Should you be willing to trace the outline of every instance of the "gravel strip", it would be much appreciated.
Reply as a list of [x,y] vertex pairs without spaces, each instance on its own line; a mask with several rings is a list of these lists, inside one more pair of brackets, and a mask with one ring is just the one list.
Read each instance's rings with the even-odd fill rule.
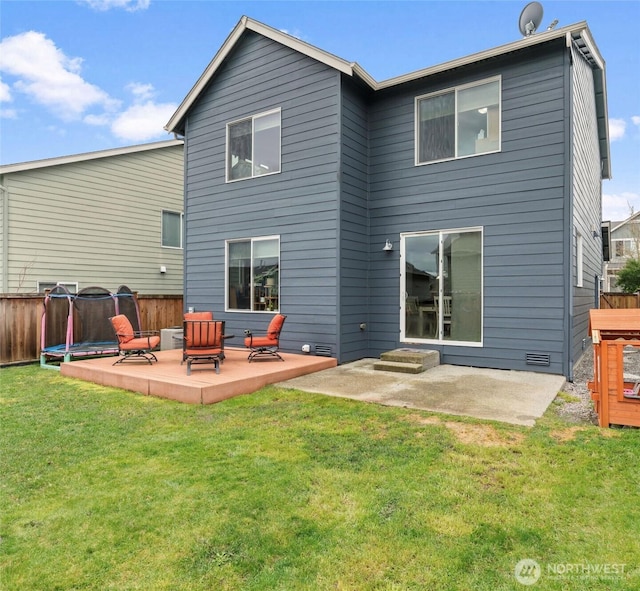
[[[565,382],[562,390],[577,401],[567,401],[558,408],[558,415],[571,422],[580,423],[598,424],[598,416],[594,409],[594,405],[587,386],[587,382],[593,379],[593,346],[588,346],[580,360],[574,368],[574,382]],[[640,381],[640,349],[629,347],[624,350],[624,375],[626,381]]]

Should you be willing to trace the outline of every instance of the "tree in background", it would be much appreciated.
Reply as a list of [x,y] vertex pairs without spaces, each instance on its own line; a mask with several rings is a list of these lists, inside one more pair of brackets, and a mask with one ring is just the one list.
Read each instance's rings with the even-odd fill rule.
[[621,288],[624,293],[634,293],[640,290],[640,259],[636,258],[629,258],[625,265],[619,272],[617,278],[617,285]]

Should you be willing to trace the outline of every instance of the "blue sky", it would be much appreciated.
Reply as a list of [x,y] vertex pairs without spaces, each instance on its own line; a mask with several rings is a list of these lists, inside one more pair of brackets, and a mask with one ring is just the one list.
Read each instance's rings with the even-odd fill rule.
[[[521,39],[517,21],[527,1],[337,1],[333,2],[291,1],[90,0],[40,1],[1,0],[0,9],[0,165],[171,139],[162,129],[243,14],[360,65],[378,81]],[[640,0],[608,1],[575,0],[543,3],[542,30],[557,18],[559,27],[586,20],[606,64],[613,179],[604,183],[603,219],[621,220],[640,210],[640,51],[638,42]]]

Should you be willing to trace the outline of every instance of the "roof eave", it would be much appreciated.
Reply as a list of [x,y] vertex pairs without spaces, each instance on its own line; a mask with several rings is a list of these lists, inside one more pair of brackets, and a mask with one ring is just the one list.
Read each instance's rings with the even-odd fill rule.
[[96,151],[66,156],[50,158],[5,165],[0,165],[0,175],[61,165],[98,159],[147,151],[172,147],[185,144],[183,140],[175,139],[150,143]]
[[377,89],[387,88],[443,72],[459,68],[467,65],[496,57],[553,40],[563,38],[569,32],[581,31],[587,29],[586,21],[582,22],[559,29],[537,33],[516,41],[489,49],[423,69],[385,80],[377,83]]
[[612,179],[611,168],[610,141],[608,119],[608,109],[606,83],[606,64],[595,43],[586,24],[579,36],[573,36],[574,41],[578,43],[578,48],[588,61],[592,64],[594,75],[594,87],[596,103],[596,112],[602,167],[601,175],[603,179]]
[[196,83],[189,92],[167,124],[164,129],[172,133],[184,133],[183,125],[186,115],[241,37],[246,30],[250,30],[314,59],[350,76],[354,75],[352,64],[336,56],[309,44],[303,41],[243,15]]
[[168,132],[184,134],[184,122],[189,111],[246,30],[251,30],[329,66],[342,73],[359,78],[374,91],[385,89],[496,57],[565,37],[566,46],[573,42],[593,67],[599,141],[602,167],[601,176],[606,179],[611,178],[609,137],[605,72],[605,64],[591,36],[586,21],[549,31],[545,31],[493,48],[440,64],[379,82],[372,77],[357,63],[349,62],[283,32],[245,16],[243,16],[227,38],[208,66],[182,102],[165,127]]

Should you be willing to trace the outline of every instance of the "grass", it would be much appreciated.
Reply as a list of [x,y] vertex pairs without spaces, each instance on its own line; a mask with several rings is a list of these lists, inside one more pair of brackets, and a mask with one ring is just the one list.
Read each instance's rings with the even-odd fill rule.
[[4,590],[320,590],[525,590],[513,574],[520,559],[533,559],[540,565],[540,579],[532,589],[640,589],[640,430],[566,425],[552,407],[533,429],[362,403],[270,387],[211,406],[190,406],[64,378],[57,373],[33,366],[0,370],[0,587]]

